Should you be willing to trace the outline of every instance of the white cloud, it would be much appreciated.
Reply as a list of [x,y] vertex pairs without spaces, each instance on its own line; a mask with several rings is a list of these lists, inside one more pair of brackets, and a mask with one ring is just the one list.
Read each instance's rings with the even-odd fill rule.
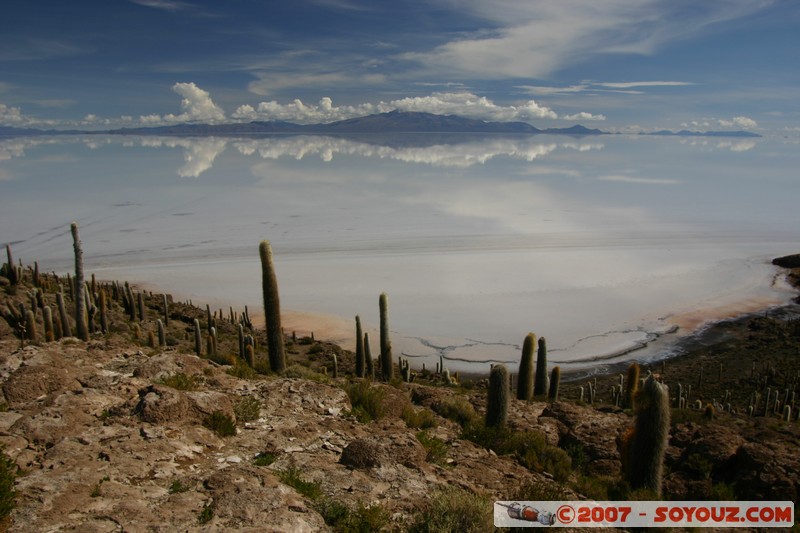
[[177,83],[173,85],[172,90],[182,96],[181,106],[184,112],[179,115],[167,115],[166,120],[182,122],[189,122],[200,121],[217,122],[225,120],[225,114],[223,110],[213,102],[208,92],[200,88],[193,82],[187,83]]
[[603,121],[607,119],[606,115],[599,114],[595,115],[587,112],[581,112],[570,115],[562,116],[563,119],[568,120],[594,121]]
[[[281,104],[275,101],[263,102],[254,107],[250,105],[242,105],[233,113],[232,117],[241,120],[279,120],[302,123],[330,122],[395,110],[432,113],[445,115],[452,114],[480,120],[497,121],[527,121],[537,119],[557,119],[558,115],[554,111],[531,100],[518,105],[503,106],[496,104],[487,98],[467,92],[442,92],[420,97],[409,97],[377,104],[365,103],[353,106],[335,106],[329,97],[322,98],[317,105],[307,104],[298,99],[286,104]],[[599,120],[602,115],[585,114]]]
[[691,82],[673,81],[636,81],[632,82],[599,82],[594,85],[612,88],[621,88],[623,89],[639,87],[652,87],[675,86],[684,86],[695,85]]
[[11,107],[4,104],[0,103],[0,124],[15,126],[20,126],[25,124],[27,120],[22,114],[20,107]]
[[756,121],[748,117],[743,116],[739,116],[729,120],[721,119],[717,122],[722,126],[727,127],[736,127],[746,129],[754,129],[758,127],[758,125]]

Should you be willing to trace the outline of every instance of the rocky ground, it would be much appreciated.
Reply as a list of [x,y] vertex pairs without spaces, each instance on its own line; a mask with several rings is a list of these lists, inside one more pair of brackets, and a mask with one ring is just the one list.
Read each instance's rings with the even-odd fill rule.
[[[34,289],[54,311],[59,281],[41,276],[35,288],[30,269],[17,286],[0,276],[0,407],[0,445],[16,467],[15,506],[4,525],[13,531],[281,531],[366,531],[381,527],[387,531],[490,531],[492,500],[624,499],[628,494],[621,480],[617,439],[633,420],[630,412],[611,405],[602,388],[618,378],[600,378],[598,400],[593,406],[577,400],[576,388],[566,387],[560,402],[510,400],[510,427],[522,441],[542,440],[507,453],[494,451],[461,426],[485,413],[486,391],[480,384],[444,385],[438,376],[418,376],[413,383],[371,383],[355,403],[354,355],[331,344],[310,339],[286,339],[290,369],[283,377],[265,371],[263,347],[256,350],[256,373],[239,360],[235,322],[220,312],[216,320],[219,342],[216,356],[195,355],[192,323],[196,317],[206,328],[206,311],[173,301],[165,318],[162,295],[144,295],[145,316],[130,320],[130,314],[107,286],[96,285],[94,294],[108,293],[108,332],[95,331],[87,343],[71,337],[47,341],[40,307],[36,314],[36,338],[23,342],[19,337],[19,304],[31,310]],[[800,423],[782,421],[779,415],[748,417],[743,399],[764,382],[774,389],[796,389],[800,338],[796,322],[760,317],[740,324],[730,346],[719,343],[680,362],[669,362],[665,371],[690,380],[698,364],[708,365],[702,403],[710,401],[711,383],[736,391],[737,414],[719,409],[711,419],[692,409],[674,410],[664,485],[666,499],[796,500],[800,484]],[[742,338],[763,352],[779,354],[768,368],[761,355],[751,376],[752,352],[743,352]],[[702,357],[738,358],[717,380],[713,364]],[[158,318],[167,323],[164,346],[155,341]],[[334,353],[337,359],[337,377],[332,375]],[[259,347],[267,344],[254,332]]]

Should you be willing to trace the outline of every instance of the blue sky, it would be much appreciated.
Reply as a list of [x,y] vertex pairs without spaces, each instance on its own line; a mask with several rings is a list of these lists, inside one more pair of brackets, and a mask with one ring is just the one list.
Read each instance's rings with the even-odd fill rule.
[[5,0],[0,8],[0,125],[89,129],[188,122],[225,122],[280,119],[301,123],[324,122],[395,109],[457,114],[489,120],[522,120],[538,126],[565,126],[576,123],[613,131],[691,128],[702,130],[749,129],[763,134],[796,135],[800,130],[800,2],[791,0],[220,0]]

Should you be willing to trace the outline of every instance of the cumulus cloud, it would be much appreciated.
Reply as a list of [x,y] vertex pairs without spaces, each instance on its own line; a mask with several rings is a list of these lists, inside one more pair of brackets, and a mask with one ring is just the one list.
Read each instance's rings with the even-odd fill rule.
[[758,127],[758,125],[756,121],[748,117],[743,116],[739,116],[729,120],[725,119],[721,119],[717,122],[722,126],[727,127],[734,127],[746,129],[754,129]]
[[565,115],[563,118],[567,120],[593,121],[603,121],[607,119],[606,115],[599,114],[595,115],[587,112],[581,112],[569,115]]
[[163,123],[181,123],[192,122],[215,123],[223,122],[226,118],[224,111],[214,103],[208,91],[201,89],[193,82],[182,82],[173,84],[172,90],[183,97],[181,101],[182,114],[169,114],[162,116],[155,114],[143,115],[139,117],[139,122],[146,125],[153,125]]
[[13,107],[0,103],[0,124],[15,126],[23,125],[26,121],[19,107]]
[[[487,98],[467,92],[441,92],[421,97],[409,97],[376,104],[366,103],[356,105],[335,106],[331,98],[327,97],[321,99],[318,104],[306,104],[297,99],[287,104],[282,104],[275,101],[263,102],[254,107],[250,105],[242,105],[233,113],[232,117],[241,120],[280,120],[301,123],[330,122],[372,114],[388,112],[393,110],[430,113],[446,115],[451,114],[475,119],[491,121],[526,121],[538,119],[557,119],[558,115],[551,109],[532,100],[517,105],[501,106]],[[602,115],[592,115],[586,112],[585,117],[590,117],[594,120],[603,120]]]

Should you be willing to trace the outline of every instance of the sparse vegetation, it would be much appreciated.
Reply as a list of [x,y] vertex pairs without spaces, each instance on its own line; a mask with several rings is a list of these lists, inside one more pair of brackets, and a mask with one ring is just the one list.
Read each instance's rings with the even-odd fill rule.
[[15,505],[16,492],[14,490],[14,485],[17,472],[17,465],[5,454],[4,450],[0,449],[0,524],[2,524],[4,519],[11,513]]
[[418,429],[426,429],[434,427],[437,425],[436,419],[433,413],[425,407],[417,409],[410,404],[405,406],[401,416],[404,421],[409,428]]
[[197,390],[199,388],[199,384],[197,380],[194,376],[187,375],[184,373],[176,373],[162,378],[156,381],[156,383],[176,389],[176,390],[189,391]]
[[228,415],[220,411],[215,411],[204,419],[204,425],[222,437],[235,436],[236,434],[236,422]]
[[201,525],[206,524],[212,520],[214,516],[213,501],[204,506],[200,513],[198,517],[198,521]]
[[373,387],[368,380],[359,380],[358,382],[352,383],[345,386],[345,390],[350,400],[352,408],[351,414],[360,422],[365,423],[382,418],[385,414],[386,410],[384,403],[384,391],[377,387]]
[[417,439],[426,451],[426,461],[440,465],[444,465],[447,455],[449,447],[445,442],[438,438],[430,435],[425,431],[421,431],[416,434]]
[[170,494],[181,493],[188,491],[191,487],[188,485],[183,484],[180,480],[174,480],[171,484],[168,490]]
[[446,487],[435,491],[427,500],[425,505],[417,512],[411,525],[408,530],[411,533],[483,533],[494,530],[494,524],[492,499],[486,496],[475,494],[456,487]]
[[257,466],[268,466],[274,463],[277,457],[274,453],[268,452],[259,452],[253,460],[253,464]]
[[257,420],[260,416],[261,402],[256,398],[251,396],[247,396],[242,398],[234,404],[234,411],[237,421],[246,422]]
[[283,470],[278,472],[278,476],[281,482],[295,489],[298,493],[311,500],[318,500],[322,495],[321,485],[317,482],[307,481],[302,478],[300,470],[297,466],[292,465]]
[[329,499],[324,499],[315,506],[326,522],[336,533],[369,533],[380,531],[389,523],[390,517],[389,513],[383,506],[378,504],[366,506],[359,502],[356,507],[352,509],[340,501]]

